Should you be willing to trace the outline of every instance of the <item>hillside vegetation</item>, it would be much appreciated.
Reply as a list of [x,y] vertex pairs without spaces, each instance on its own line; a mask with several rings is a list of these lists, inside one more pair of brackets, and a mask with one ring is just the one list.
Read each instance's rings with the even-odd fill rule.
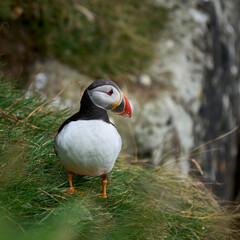
[[49,100],[42,101],[38,96],[32,96],[28,98],[23,97],[23,92],[16,89],[8,83],[1,81],[0,86],[0,132],[1,136],[0,145],[0,228],[1,239],[31,239],[60,239],[64,240],[77,239],[154,239],[238,239],[240,233],[234,229],[236,215],[228,212],[226,208],[219,206],[210,193],[200,182],[189,177],[176,174],[160,168],[146,170],[140,166],[130,165],[125,157],[120,157],[109,177],[108,192],[108,199],[103,199],[99,197],[101,190],[101,179],[96,177],[75,176],[73,181],[78,190],[86,192],[84,196],[76,194],[69,196],[64,192],[68,187],[66,173],[53,152],[52,142],[60,123],[70,115],[69,111],[54,111],[44,104]]
[[80,71],[94,78],[100,78],[105,77],[120,80],[126,80],[129,74],[139,74],[154,56],[154,43],[164,26],[167,19],[167,10],[153,1],[149,0],[136,1],[126,0],[119,1],[113,0],[71,0],[67,1],[61,0],[34,1],[30,0],[23,1],[13,0],[5,0],[0,2],[0,25],[5,22],[6,24],[2,27],[0,51],[3,55],[4,62],[8,62],[8,65],[19,70],[18,64],[24,65],[23,69],[36,58],[51,57],[56,58],[75,67]]

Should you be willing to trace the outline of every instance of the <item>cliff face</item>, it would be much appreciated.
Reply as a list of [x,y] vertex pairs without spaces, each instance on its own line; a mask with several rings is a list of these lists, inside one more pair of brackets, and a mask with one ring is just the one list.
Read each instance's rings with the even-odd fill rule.
[[[212,68],[206,68],[204,72],[204,76],[201,106],[199,110],[199,114],[195,117],[195,126],[194,130],[195,140],[197,144],[217,137],[234,129],[239,123],[239,69],[239,43],[240,35],[238,17],[239,19],[239,1],[210,1],[199,4],[199,8],[209,16],[208,27],[209,31],[205,33],[207,42],[206,49],[211,55],[213,60],[213,64]],[[238,153],[239,149],[238,136],[238,130],[214,143],[208,145],[203,148],[204,153],[201,156],[200,160],[208,178],[212,181],[216,181],[224,185],[213,186],[216,194],[229,200],[236,199],[239,192],[239,164]],[[210,151],[216,147],[217,151]]]
[[154,163],[159,164],[170,161],[184,172],[195,166],[188,163],[190,159],[195,159],[201,165],[206,181],[217,182],[221,184],[213,187],[214,192],[219,196],[229,200],[236,199],[239,192],[239,177],[240,167],[238,134],[238,130],[218,140],[205,145],[193,153],[191,150],[232,130],[239,125],[239,82],[240,31],[238,22],[240,5],[238,0],[225,1],[221,0],[205,1],[201,0],[187,1],[160,1],[156,1],[169,7],[171,12],[169,24],[161,37],[156,51],[157,59],[146,71],[152,81],[153,86],[159,84],[164,87],[152,100],[143,105],[141,114],[137,120],[136,129],[137,140],[140,151],[150,154]]

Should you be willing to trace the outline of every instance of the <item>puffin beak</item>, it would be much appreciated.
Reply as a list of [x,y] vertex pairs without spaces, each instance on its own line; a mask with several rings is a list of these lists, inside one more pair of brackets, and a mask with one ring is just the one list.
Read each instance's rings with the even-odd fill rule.
[[127,98],[121,93],[121,97],[119,103],[114,103],[112,104],[113,108],[111,111],[119,115],[130,118],[132,114],[131,106]]

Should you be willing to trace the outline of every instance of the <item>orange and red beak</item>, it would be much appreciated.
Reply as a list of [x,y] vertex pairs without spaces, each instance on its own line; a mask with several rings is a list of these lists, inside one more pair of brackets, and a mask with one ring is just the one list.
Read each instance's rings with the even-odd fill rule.
[[132,114],[132,111],[131,106],[127,98],[121,93],[121,98],[119,103],[115,103],[111,105],[114,107],[111,111],[117,114],[125,117],[129,117],[130,118]]

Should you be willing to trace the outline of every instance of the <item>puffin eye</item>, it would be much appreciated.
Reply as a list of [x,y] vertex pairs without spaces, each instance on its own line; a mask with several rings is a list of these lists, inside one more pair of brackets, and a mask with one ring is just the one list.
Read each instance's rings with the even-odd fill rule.
[[113,89],[112,89],[108,92],[106,93],[111,96],[113,93]]

